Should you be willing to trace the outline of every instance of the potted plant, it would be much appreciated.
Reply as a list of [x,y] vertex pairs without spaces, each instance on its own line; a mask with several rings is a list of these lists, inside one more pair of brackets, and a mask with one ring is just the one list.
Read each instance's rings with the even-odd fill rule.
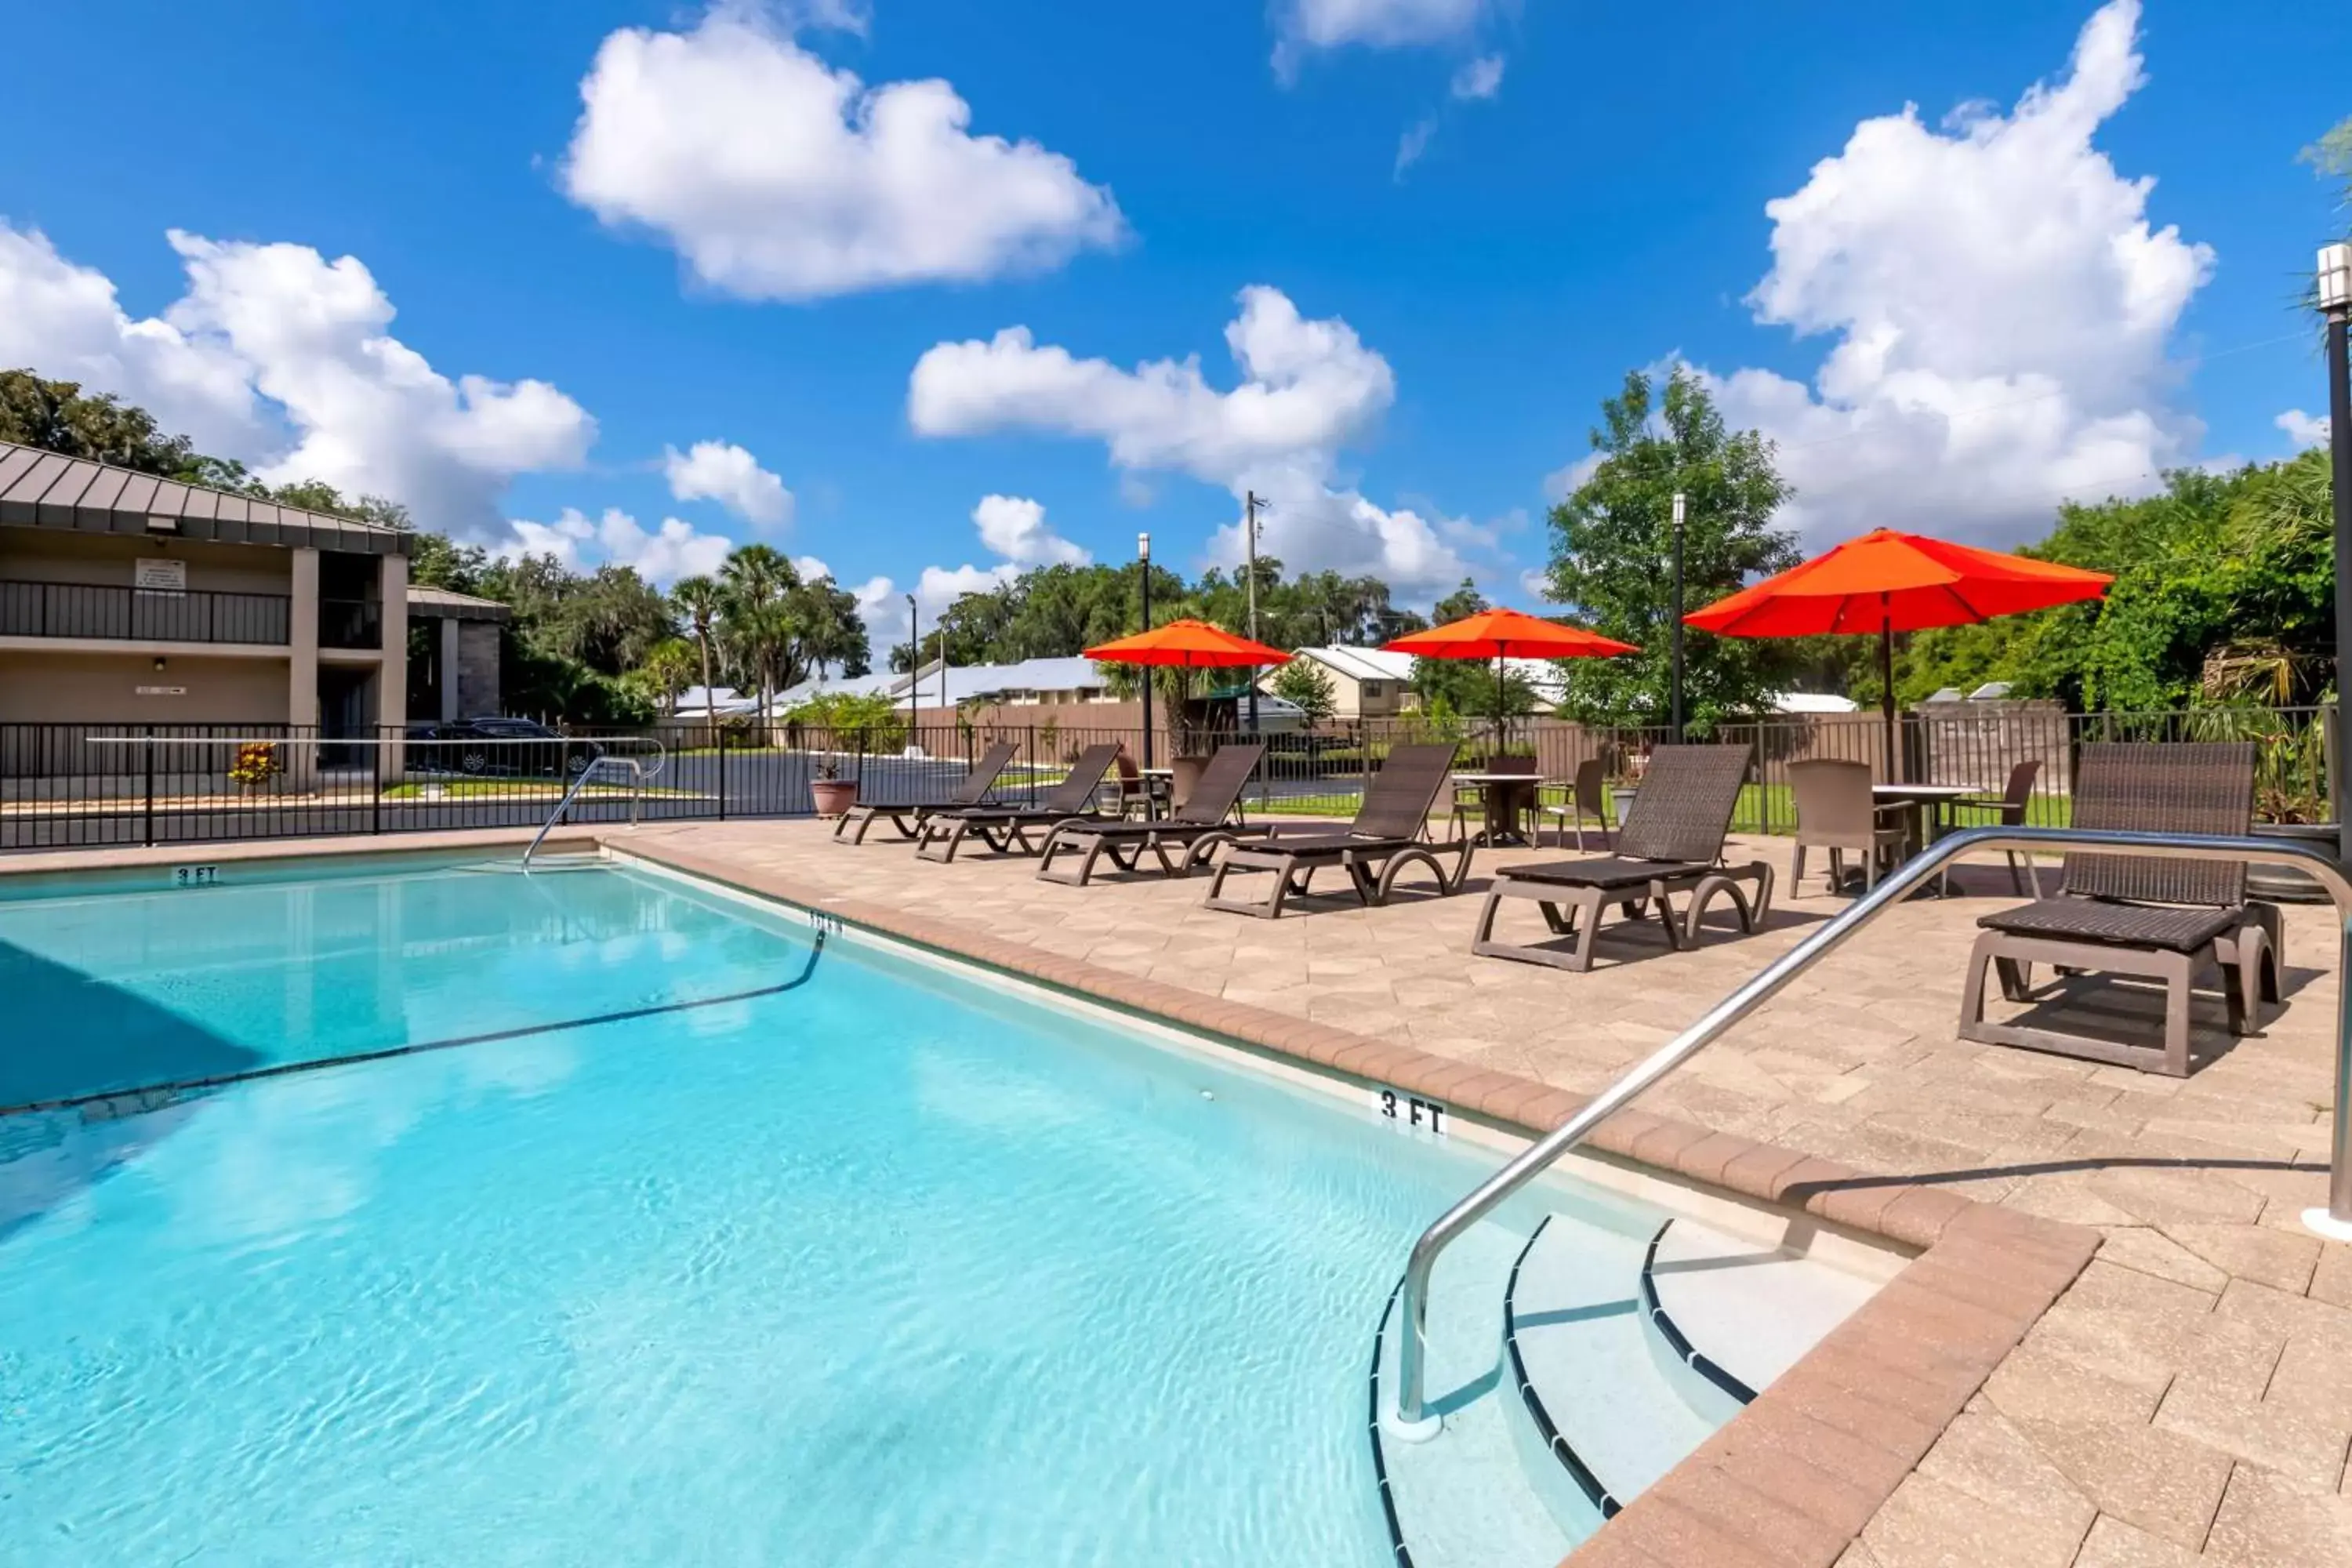
[[239,743],[227,776],[247,794],[257,793],[268,787],[272,780],[283,772],[283,763],[275,743],[263,742]]
[[856,780],[841,778],[841,762],[836,754],[823,754],[815,758],[811,789],[819,818],[835,818],[845,815],[856,804],[858,785]]

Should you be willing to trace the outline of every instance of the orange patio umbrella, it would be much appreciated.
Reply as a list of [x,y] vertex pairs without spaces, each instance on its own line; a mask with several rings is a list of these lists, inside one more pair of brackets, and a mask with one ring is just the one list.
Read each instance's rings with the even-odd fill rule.
[[1278,665],[1290,661],[1291,654],[1196,619],[1184,618],[1084,650],[1085,657],[1095,661],[1192,668],[1224,668]]
[[1610,657],[1640,651],[1637,647],[1570,625],[1548,620],[1507,607],[1485,610],[1443,626],[1397,637],[1383,645],[1384,649],[1438,658],[1496,658],[1498,725],[1501,721],[1504,668],[1502,661],[1507,658],[1552,658]]
[[1879,529],[1685,616],[1686,624],[1725,636],[1775,637],[1875,633],[1881,639],[1882,698],[1889,778],[1895,771],[1895,713],[1892,677],[1892,633],[1967,624],[2103,596],[2112,579],[2108,574]]

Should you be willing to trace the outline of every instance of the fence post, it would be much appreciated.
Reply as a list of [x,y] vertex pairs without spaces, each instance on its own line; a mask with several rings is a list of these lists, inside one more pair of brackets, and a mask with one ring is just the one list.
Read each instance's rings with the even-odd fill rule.
[[383,758],[388,740],[385,726],[379,726],[376,744],[372,749],[371,772],[372,834],[379,836],[383,833],[382,807],[383,788]]
[[154,802],[153,726],[150,725],[143,729],[144,742],[142,746],[144,785],[144,805],[142,837],[145,846],[152,847],[155,844],[153,820]]
[[728,816],[726,758],[728,739],[728,730],[721,724],[714,727],[717,744],[717,817],[723,822]]

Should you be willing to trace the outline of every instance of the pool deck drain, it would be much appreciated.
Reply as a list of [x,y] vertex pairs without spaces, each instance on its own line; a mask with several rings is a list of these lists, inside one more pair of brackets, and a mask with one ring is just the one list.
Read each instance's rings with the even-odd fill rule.
[[[1959,972],[1977,914],[2015,900],[1999,867],[1970,867],[1954,879],[1966,897],[1905,904],[1599,1132],[1599,1148],[1927,1248],[1923,1257],[1764,1395],[1573,1556],[1574,1564],[1925,1568],[1928,1563],[2118,1568],[2351,1563],[2352,1247],[2323,1247],[2295,1219],[2325,1196],[2335,978],[2300,962],[2336,949],[2326,911],[2289,910],[2287,1010],[2185,1081],[1957,1041]],[[1500,1125],[1546,1128],[1840,906],[1810,882],[1758,937],[1671,956],[1629,943],[1588,976],[1467,958],[1473,901],[1460,898],[1362,910],[1332,905],[1264,923],[1199,910],[1202,882],[1118,881],[1077,890],[1037,882],[1026,859],[919,865],[901,846],[840,849],[812,822],[751,822],[591,830],[620,849],[1339,1071],[1424,1091]],[[488,844],[509,834],[247,846],[217,860]],[[184,850],[6,858],[0,871],[187,860]],[[1786,865],[1785,840],[1745,845]]]

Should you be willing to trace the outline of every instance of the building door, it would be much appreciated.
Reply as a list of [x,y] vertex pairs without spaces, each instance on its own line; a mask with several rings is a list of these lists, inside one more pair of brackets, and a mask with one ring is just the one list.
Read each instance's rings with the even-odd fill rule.
[[371,765],[367,746],[331,743],[337,741],[373,740],[375,670],[368,668],[322,665],[319,670],[320,758],[321,768],[364,769]]

